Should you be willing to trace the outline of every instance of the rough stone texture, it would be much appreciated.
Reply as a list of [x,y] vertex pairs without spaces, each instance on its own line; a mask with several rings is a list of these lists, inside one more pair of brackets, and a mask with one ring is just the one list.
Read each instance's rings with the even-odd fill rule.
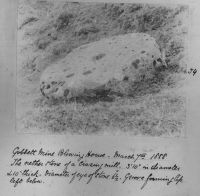
[[68,98],[82,96],[83,94],[92,93],[93,96],[106,86],[111,81],[139,81],[145,78],[150,78],[152,77],[156,67],[162,66],[162,59],[160,50],[154,38],[147,34],[141,33],[132,33],[124,35],[114,36],[110,38],[100,40],[89,44],[83,45],[75,49],[63,59],[55,64],[47,68],[43,73],[41,77],[40,88],[43,95],[48,98]]

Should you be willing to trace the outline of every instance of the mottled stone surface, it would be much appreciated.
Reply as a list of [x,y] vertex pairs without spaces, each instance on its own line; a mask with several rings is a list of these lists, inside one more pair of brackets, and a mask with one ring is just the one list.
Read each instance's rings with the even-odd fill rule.
[[95,91],[104,88],[111,80],[120,81],[139,81],[145,78],[150,78],[152,77],[156,67],[162,66],[161,54],[158,46],[154,38],[147,34],[141,33],[132,33],[123,35],[115,36],[84,45],[81,46],[75,49],[64,58],[46,69],[41,76],[40,88],[43,95],[48,98],[68,98],[80,96],[86,93],[92,92],[95,97]]

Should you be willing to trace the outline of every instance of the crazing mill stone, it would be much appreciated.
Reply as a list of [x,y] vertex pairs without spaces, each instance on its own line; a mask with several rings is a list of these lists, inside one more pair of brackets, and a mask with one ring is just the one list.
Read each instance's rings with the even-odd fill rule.
[[88,93],[95,95],[95,94],[104,89],[107,84],[111,81],[124,81],[129,82],[140,81],[145,78],[151,78],[153,75],[156,67],[162,66],[162,59],[160,50],[154,38],[147,34],[143,33],[133,33],[129,34],[115,36],[97,41],[95,42],[83,45],[75,49],[64,58],[53,65],[48,67],[42,74],[40,82],[40,88],[43,95],[48,98],[64,98],[69,99],[69,98],[82,96]]

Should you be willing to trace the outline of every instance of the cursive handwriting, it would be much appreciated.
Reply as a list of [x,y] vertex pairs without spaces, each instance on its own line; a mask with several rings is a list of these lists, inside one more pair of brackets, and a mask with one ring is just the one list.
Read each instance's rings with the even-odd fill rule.
[[69,185],[75,182],[89,184],[99,180],[104,181],[109,181],[115,183],[127,184],[128,183],[133,183],[142,190],[147,186],[154,186],[159,183],[161,183],[165,186],[171,186],[181,184],[184,179],[181,166],[174,160],[169,160],[169,154],[165,152],[121,152],[117,149],[109,154],[106,152],[97,152],[93,150],[89,150],[84,152],[78,152],[68,148],[69,149],[62,148],[54,151],[41,147],[37,149],[31,149],[19,146],[17,146],[11,151],[10,169],[6,174],[11,185],[16,188],[21,184],[25,183],[30,185],[47,183],[52,179],[64,178]]

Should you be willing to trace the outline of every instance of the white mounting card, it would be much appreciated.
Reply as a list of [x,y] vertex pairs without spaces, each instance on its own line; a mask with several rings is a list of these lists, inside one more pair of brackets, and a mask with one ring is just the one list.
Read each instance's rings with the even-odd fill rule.
[[0,6],[0,110],[0,182],[2,196],[54,196],[106,196],[110,195],[121,196],[155,196],[197,196],[200,191],[198,184],[200,168],[199,163],[199,144],[200,92],[199,88],[200,70],[200,58],[198,52],[200,48],[200,31],[199,27],[200,7],[198,0],[177,0],[173,1],[157,0],[143,1],[135,0],[95,0],[91,1],[81,0],[77,1],[61,0],[1,0]]

